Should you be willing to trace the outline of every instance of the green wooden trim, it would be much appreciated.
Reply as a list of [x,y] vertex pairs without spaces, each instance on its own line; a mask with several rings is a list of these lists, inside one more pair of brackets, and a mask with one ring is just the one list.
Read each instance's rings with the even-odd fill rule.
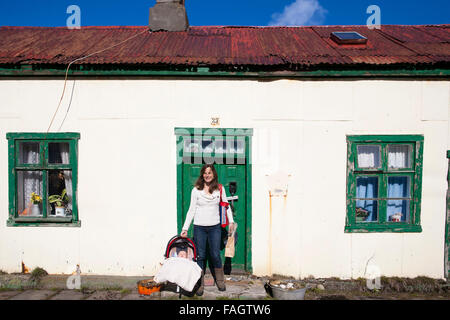
[[353,173],[354,172],[355,158],[356,160],[355,153],[355,148],[351,143],[347,143],[347,167],[346,184],[347,188],[346,193],[346,207],[347,209],[345,223],[346,226],[353,225],[356,223],[354,214],[355,210],[355,203],[352,199],[351,195],[353,195],[356,188],[356,180]]
[[[43,218],[47,219],[48,209],[48,202],[47,192],[48,188],[47,184],[48,172],[45,170],[42,171],[43,187],[42,201],[43,207]],[[21,219],[16,217],[16,222],[20,222],[17,219]]]
[[8,219],[7,223],[7,227],[81,227],[81,221],[74,221],[70,223],[64,222],[56,223],[58,222],[37,222],[39,221],[33,222],[15,222],[14,220]]
[[[386,225],[385,227],[387,227],[388,223],[387,218],[387,200],[381,200],[379,202],[378,224],[381,225],[387,224]],[[382,174],[380,175],[381,181],[381,187],[382,197],[385,199],[387,198],[387,190],[388,188],[387,181],[388,183],[386,174]]]
[[424,141],[424,135],[347,135],[347,141],[350,142],[373,143],[379,142],[380,143],[386,142],[387,143],[409,142]]
[[62,217],[58,218],[44,218],[46,217],[40,218],[36,218],[26,217],[28,218],[22,217],[24,218],[17,218],[13,221],[18,222],[30,223],[34,222],[34,223],[38,222],[47,223],[45,222],[60,223],[70,223],[72,222],[72,218],[66,218]]
[[[6,136],[8,140],[9,151],[8,162],[9,196],[9,217],[7,221],[7,226],[81,226],[78,214],[77,196],[78,168],[78,141],[80,137],[80,133],[7,133]],[[34,170],[42,172],[43,194],[43,216],[34,218],[17,216],[17,170]],[[58,218],[48,217],[47,189],[48,179],[48,170],[68,170],[72,172],[72,218]],[[19,141],[39,142],[40,147],[40,163],[36,165],[30,164],[18,164],[16,160],[19,155]],[[69,143],[69,164],[48,164],[48,145],[49,141],[54,142],[65,142]]]
[[378,233],[382,232],[391,233],[419,233],[423,231],[420,225],[399,225],[398,223],[394,225],[393,224],[389,225],[380,225],[376,224],[372,225],[361,225],[361,224],[350,226],[345,226],[345,233],[372,233],[376,232]]
[[78,197],[77,199],[78,191],[78,140],[71,140],[70,143],[70,151],[69,157],[70,155],[70,160],[69,162],[73,165],[72,170],[72,193],[73,191],[72,198],[72,217],[74,221],[79,221],[78,206]]
[[[108,65],[102,64],[98,67],[89,65],[72,66],[69,72],[69,76],[128,76],[175,77],[222,77],[255,78],[292,78],[315,77],[331,77],[335,78],[356,77],[360,78],[375,77],[431,77],[446,78],[450,76],[450,68],[419,68],[415,67],[407,68],[403,68],[388,66],[383,66],[371,68],[350,69],[336,68],[320,69],[308,71],[271,70],[265,71],[251,70],[242,68],[228,71],[224,70],[222,71],[207,67],[193,67],[187,66],[182,70],[171,70],[169,66],[159,68],[131,65]],[[14,77],[33,76],[57,76],[64,77],[66,72],[67,65],[51,66],[29,65],[22,65],[12,67],[8,66],[0,67],[0,76]]]
[[414,192],[413,198],[414,208],[414,216],[411,216],[411,221],[415,226],[420,226],[421,222],[421,213],[422,191],[422,182],[423,164],[424,140],[420,140],[416,143],[415,158],[415,165],[414,188],[413,192]]
[[15,167],[15,169],[20,170],[70,170],[72,169],[72,165],[64,165],[60,164],[48,165],[33,165],[29,164],[31,165],[19,165]]
[[[345,226],[345,232],[421,232],[420,220],[423,160],[423,151],[424,139],[423,135],[362,135],[360,136],[347,136],[347,187],[346,206],[347,210]],[[388,178],[392,176],[406,176],[410,177],[410,223],[402,223],[386,221],[388,195],[387,191],[388,185]],[[378,222],[356,222],[355,211],[356,185],[356,178],[359,176],[378,176]],[[387,147],[391,144],[401,144],[405,143],[413,145],[411,156],[411,164],[414,169],[397,170],[389,169],[387,164],[388,158]],[[374,170],[362,168],[357,168],[357,145],[364,145],[366,144],[381,145],[381,168]]]
[[252,163],[251,159],[252,141],[252,135],[246,137],[245,158],[249,160],[246,163],[246,201],[247,199],[246,207],[247,215],[246,226],[246,254],[246,270],[251,273],[253,272],[252,259],[252,197]]
[[67,132],[65,133],[50,133],[52,132],[46,133],[39,132],[33,133],[20,133],[14,132],[16,133],[6,133],[6,138],[8,139],[23,140],[50,140],[59,139],[63,140],[72,139],[80,139],[80,133]]
[[215,136],[226,136],[228,135],[233,137],[240,136],[253,136],[253,128],[184,128],[176,127],[174,130],[176,136],[204,136],[208,137]]
[[182,136],[177,136],[176,140],[177,142],[176,162],[177,166],[177,194],[177,231],[179,235],[182,230],[183,223],[182,214],[182,201],[183,191],[182,187],[183,183],[182,174],[183,154],[184,144]]
[[447,158],[449,159],[448,163],[447,184],[446,207],[445,229],[444,250],[445,250],[444,255],[444,274],[447,279],[447,281],[450,277],[450,150],[448,150],[447,153]]
[[16,213],[15,208],[17,207],[16,198],[16,178],[17,176],[15,168],[14,170],[15,156],[15,140],[8,140],[8,179],[9,183],[8,187],[9,193],[9,219],[14,219]]

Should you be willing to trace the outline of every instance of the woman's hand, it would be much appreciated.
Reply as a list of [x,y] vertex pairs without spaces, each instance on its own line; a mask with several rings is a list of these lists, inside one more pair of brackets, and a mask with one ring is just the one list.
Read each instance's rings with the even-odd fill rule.
[[181,237],[187,237],[187,230],[182,230],[181,235]]
[[235,223],[229,223],[229,232],[230,234],[235,231]]

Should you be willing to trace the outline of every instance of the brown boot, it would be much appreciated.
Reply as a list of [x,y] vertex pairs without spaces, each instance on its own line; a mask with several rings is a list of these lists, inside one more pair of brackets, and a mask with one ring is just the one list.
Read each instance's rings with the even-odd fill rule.
[[217,288],[218,286],[219,291],[224,291],[226,290],[224,274],[223,268],[214,268],[215,277]]
[[203,272],[202,270],[201,275],[199,282],[200,280],[200,286],[197,290],[196,293],[197,296],[202,296],[204,291],[204,270]]

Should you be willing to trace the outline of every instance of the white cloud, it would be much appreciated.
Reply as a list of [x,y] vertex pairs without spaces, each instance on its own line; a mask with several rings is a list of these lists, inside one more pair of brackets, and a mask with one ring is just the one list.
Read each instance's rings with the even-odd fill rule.
[[327,12],[320,4],[318,0],[296,0],[295,2],[290,4],[285,7],[282,13],[275,13],[272,15],[272,19],[269,23],[270,26],[293,26],[316,25],[321,24],[325,20],[325,16]]

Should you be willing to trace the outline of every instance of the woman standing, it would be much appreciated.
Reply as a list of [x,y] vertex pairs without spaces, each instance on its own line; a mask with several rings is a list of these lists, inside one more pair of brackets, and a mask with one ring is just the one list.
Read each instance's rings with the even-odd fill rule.
[[[190,205],[182,231],[181,236],[187,238],[187,232],[193,219],[194,221],[194,242],[198,252],[197,262],[202,270],[201,283],[199,288],[196,294],[200,296],[203,295],[206,252],[206,244],[209,243],[211,262],[214,269],[217,288],[221,291],[226,291],[222,262],[220,255],[221,229],[219,211],[220,193],[217,172],[212,164],[205,164],[202,168],[198,179],[191,193],[191,200]],[[230,224],[229,228],[231,232],[234,228],[233,213],[228,206],[227,215]],[[222,186],[222,202],[228,202],[224,186]]]

